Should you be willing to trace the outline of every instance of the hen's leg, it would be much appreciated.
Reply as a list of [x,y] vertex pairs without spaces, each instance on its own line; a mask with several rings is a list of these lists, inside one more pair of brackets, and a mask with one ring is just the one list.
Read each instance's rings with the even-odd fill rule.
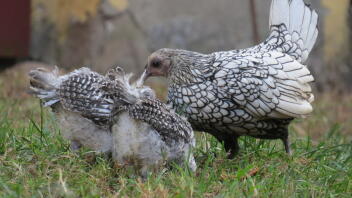
[[281,139],[284,145],[285,150],[288,155],[291,155],[290,142],[289,140],[288,127],[292,119],[287,119],[283,120],[278,120],[266,121],[273,124],[277,126],[276,128],[272,128],[264,131],[266,134],[266,135],[259,137],[256,138],[269,139]]
[[288,133],[287,136],[286,136],[281,139],[283,142],[285,149],[286,153],[289,155],[293,154],[291,153],[290,144],[288,136]]
[[229,136],[229,139],[225,140],[224,143],[225,149],[228,154],[228,159],[232,159],[239,153],[239,149],[238,138],[237,136],[233,137],[235,136]]
[[218,140],[219,141],[223,143],[224,145],[225,150],[228,154],[228,159],[233,159],[239,152],[239,151],[238,136],[233,135],[229,134],[223,134],[215,136]]
[[282,131],[282,135],[281,139],[284,145],[285,150],[288,155],[289,155],[293,154],[291,152],[290,145],[288,130],[288,125],[290,121],[289,119],[288,123],[285,123],[284,126],[283,125],[281,129],[284,131]]

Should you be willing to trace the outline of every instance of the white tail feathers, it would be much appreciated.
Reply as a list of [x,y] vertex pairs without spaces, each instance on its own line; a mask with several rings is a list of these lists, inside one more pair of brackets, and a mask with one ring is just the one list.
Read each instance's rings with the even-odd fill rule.
[[272,0],[270,16],[270,20],[269,24],[272,29],[274,25],[275,26],[285,25],[287,30],[291,36],[290,41],[298,45],[302,52],[300,56],[300,62],[305,62],[315,43],[317,39],[318,33],[317,25],[318,23],[318,16],[316,12],[309,7],[309,5],[306,5],[303,0]]
[[38,68],[30,71],[28,75],[29,75],[30,85],[30,93],[43,100],[44,102],[44,106],[50,106],[60,101],[57,95],[56,91],[59,86],[60,82],[58,74],[58,70],[57,66],[53,71],[49,71],[43,68]]

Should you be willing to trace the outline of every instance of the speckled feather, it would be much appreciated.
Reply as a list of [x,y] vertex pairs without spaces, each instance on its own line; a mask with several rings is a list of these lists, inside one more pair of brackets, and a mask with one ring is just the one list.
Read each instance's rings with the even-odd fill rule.
[[179,138],[183,138],[186,143],[189,143],[193,138],[193,131],[191,125],[183,118],[174,112],[163,103],[156,99],[150,100],[152,99],[146,99],[128,108],[129,113],[132,118],[143,121],[151,125],[151,126],[162,134],[161,136],[166,143],[173,141]]
[[94,72],[77,72],[77,74],[72,75],[62,82],[59,87],[58,92],[60,98],[60,102],[63,106],[67,110],[79,113],[83,116],[93,121],[97,124],[103,126],[107,126],[111,116],[111,112],[114,107],[114,102],[112,94],[103,89],[103,87],[108,87],[110,82],[106,81],[105,77],[101,75]]

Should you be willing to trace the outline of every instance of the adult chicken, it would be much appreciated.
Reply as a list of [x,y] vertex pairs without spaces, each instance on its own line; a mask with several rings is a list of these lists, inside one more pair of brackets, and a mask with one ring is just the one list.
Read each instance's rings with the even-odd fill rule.
[[290,153],[288,134],[288,125],[295,118],[303,118],[310,114],[313,109],[311,104],[314,98],[310,84],[314,79],[305,63],[316,41],[318,34],[317,24],[318,14],[301,0],[272,0],[270,16],[270,35],[262,44],[246,49],[216,52],[209,54],[204,54],[196,52],[176,49],[160,49],[150,55],[144,72],[141,78],[146,79],[151,76],[165,76],[168,80],[168,101],[174,109],[187,117],[194,130],[207,132],[215,136],[223,144],[231,159],[239,150],[237,139],[241,136],[250,136],[263,139],[282,139],[286,152]]

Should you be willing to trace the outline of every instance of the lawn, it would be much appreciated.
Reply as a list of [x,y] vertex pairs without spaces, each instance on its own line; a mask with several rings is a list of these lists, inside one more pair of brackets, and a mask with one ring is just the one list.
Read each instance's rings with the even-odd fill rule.
[[83,149],[76,153],[70,151],[68,142],[60,137],[60,131],[55,123],[55,119],[49,110],[41,108],[39,102],[25,93],[27,82],[22,68],[17,68],[15,72],[6,72],[0,75],[0,197],[352,197],[352,96],[317,94],[317,100],[314,104],[315,110],[312,116],[307,119],[297,120],[290,126],[290,135],[292,144],[293,156],[286,155],[280,141],[265,141],[244,137],[240,139],[241,153],[234,160],[228,160],[222,146],[213,137],[197,132],[197,146],[195,153],[198,169],[194,174],[175,165],[170,169],[150,175],[145,183],[134,175],[132,170],[126,170],[115,166],[111,160],[102,155]]

